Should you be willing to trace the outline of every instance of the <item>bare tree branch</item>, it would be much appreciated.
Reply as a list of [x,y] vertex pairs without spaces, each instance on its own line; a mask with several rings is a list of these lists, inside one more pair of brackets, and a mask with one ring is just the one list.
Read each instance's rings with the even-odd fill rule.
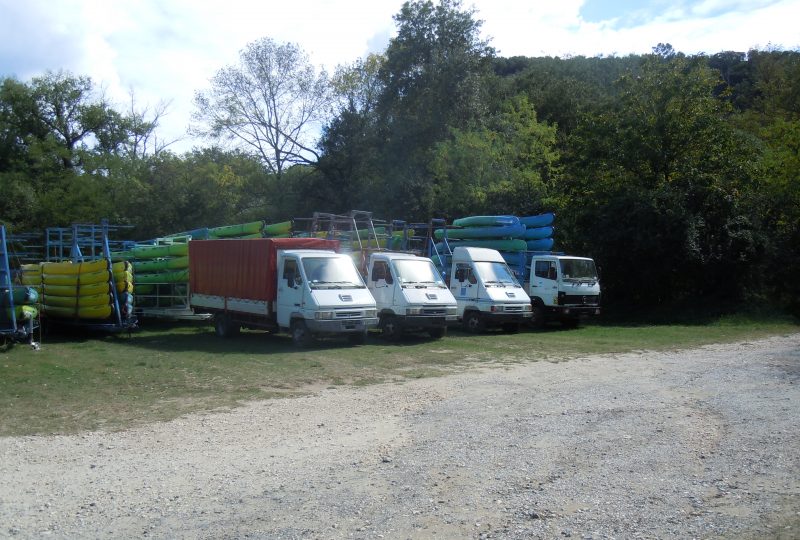
[[290,43],[280,44],[269,38],[263,38],[250,44],[241,52],[239,65],[222,68],[210,81],[210,88],[196,93],[194,120],[198,123],[192,132],[215,140],[226,139],[238,147],[248,149],[257,155],[271,172],[280,176],[288,165],[301,163],[314,164],[319,157],[312,144],[328,112],[331,98],[327,73],[323,70],[317,73],[304,52],[296,45]]

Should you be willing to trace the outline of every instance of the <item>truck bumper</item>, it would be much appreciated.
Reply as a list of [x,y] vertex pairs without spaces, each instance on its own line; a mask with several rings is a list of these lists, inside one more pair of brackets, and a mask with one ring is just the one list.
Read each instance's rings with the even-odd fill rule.
[[484,322],[488,326],[499,326],[508,323],[523,323],[529,321],[531,318],[531,313],[529,310],[528,312],[516,313],[481,312]]
[[403,327],[407,329],[416,329],[439,328],[446,327],[449,322],[457,322],[457,315],[452,315],[450,316],[438,316],[434,317],[426,316],[400,316],[398,319]]
[[327,320],[314,320],[306,319],[305,322],[309,330],[313,334],[329,334],[352,333],[366,332],[370,328],[377,326],[378,322],[378,318],[367,318],[363,319]]
[[548,311],[552,317],[560,319],[585,319],[601,315],[601,310],[600,306],[555,306],[548,309]]

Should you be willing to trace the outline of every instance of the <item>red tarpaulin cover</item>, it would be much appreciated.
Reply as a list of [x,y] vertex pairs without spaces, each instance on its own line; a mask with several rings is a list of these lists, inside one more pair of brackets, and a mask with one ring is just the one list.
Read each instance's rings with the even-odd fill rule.
[[269,239],[193,240],[189,242],[189,275],[191,292],[201,294],[267,301],[276,300],[277,278],[277,250],[300,249],[320,249],[338,251],[339,241],[313,238],[291,238]]

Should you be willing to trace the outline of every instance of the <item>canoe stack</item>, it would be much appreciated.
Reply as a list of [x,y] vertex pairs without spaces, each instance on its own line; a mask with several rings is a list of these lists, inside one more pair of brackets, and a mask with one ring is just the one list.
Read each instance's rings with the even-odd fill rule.
[[32,319],[35,320],[38,318],[38,310],[37,306],[39,298],[39,294],[37,288],[33,286],[21,285],[23,286],[13,286],[11,289],[3,290],[0,300],[4,315],[10,320],[11,318],[11,306],[13,301],[15,319],[17,323],[26,322]]
[[129,318],[133,312],[133,269],[128,261],[120,261],[112,264],[106,259],[76,263],[70,262],[44,262],[22,266],[22,283],[35,288],[41,300],[41,310],[47,317],[67,319],[96,320],[110,319],[115,315],[114,306],[114,291],[117,296],[123,320]]
[[499,251],[510,266],[521,271],[528,258],[526,252],[552,250],[554,243],[553,237],[554,229],[553,224],[555,215],[551,212],[531,216],[519,217],[511,215],[489,216],[471,216],[457,219],[453,221],[454,228],[438,229],[433,233],[437,242],[436,249],[439,254],[448,254],[457,246],[490,248]]

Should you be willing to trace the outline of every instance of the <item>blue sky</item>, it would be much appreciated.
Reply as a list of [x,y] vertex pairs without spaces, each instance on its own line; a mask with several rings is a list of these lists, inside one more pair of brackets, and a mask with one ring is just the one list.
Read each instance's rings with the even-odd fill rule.
[[[140,106],[169,101],[169,114],[163,118],[161,132],[168,140],[183,136],[189,123],[194,92],[203,88],[218,69],[236,62],[238,52],[249,42],[264,36],[297,43],[307,51],[313,62],[332,71],[337,64],[348,63],[368,53],[383,51],[395,28],[392,16],[399,11],[403,0],[224,0],[0,0],[0,76],[12,75],[25,80],[49,70],[65,69],[75,74],[90,75],[123,110],[133,89]],[[671,43],[676,50],[694,54],[777,46],[800,48],[800,33],[796,22],[800,17],[800,0],[463,0],[463,6],[475,6],[478,18],[484,20],[483,31],[501,56],[621,55],[648,52],[660,42]],[[175,151],[189,150],[194,142],[187,138],[172,147]]]

